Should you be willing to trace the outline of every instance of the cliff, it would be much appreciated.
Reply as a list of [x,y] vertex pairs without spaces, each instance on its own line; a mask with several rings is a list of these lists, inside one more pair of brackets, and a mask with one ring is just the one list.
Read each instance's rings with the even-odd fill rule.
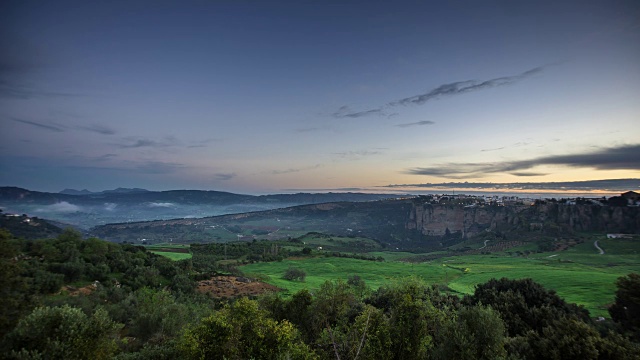
[[512,230],[543,230],[558,229],[580,231],[596,231],[622,233],[640,233],[640,207],[615,207],[592,205],[569,205],[553,203],[531,205],[487,206],[468,207],[457,205],[416,204],[412,207],[406,229],[415,229],[428,236],[442,236],[451,233],[459,233],[463,237],[470,237],[487,230],[507,231]]

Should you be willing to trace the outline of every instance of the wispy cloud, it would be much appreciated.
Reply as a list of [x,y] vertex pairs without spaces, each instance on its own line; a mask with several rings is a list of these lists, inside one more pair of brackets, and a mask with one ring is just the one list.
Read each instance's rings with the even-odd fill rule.
[[146,138],[128,137],[123,139],[124,143],[116,144],[119,148],[127,149],[148,147],[155,148],[162,148],[167,147],[178,146],[180,142],[176,138],[171,136],[172,137],[166,137],[160,140],[154,140]]
[[108,160],[114,158],[118,157],[116,156],[118,155],[114,154],[108,153],[110,154],[105,154],[94,158],[93,160],[99,162],[107,161]]
[[32,126],[42,129],[51,131],[56,132],[64,132],[65,128],[64,127],[60,125],[48,124],[32,121],[13,117],[8,117],[10,120]]
[[10,98],[23,99],[23,100],[40,97],[66,97],[79,96],[78,94],[58,92],[46,91],[10,83],[6,82],[0,81],[0,98]]
[[337,152],[332,154],[335,155],[342,159],[357,160],[366,157],[382,154],[383,152],[379,149],[375,149],[371,150],[363,150],[355,151]]
[[519,142],[508,146],[504,146],[496,148],[482,149],[479,151],[484,152],[488,152],[502,150],[508,148],[515,147],[519,147],[526,146],[532,143],[528,142]]
[[526,160],[497,162],[491,163],[453,163],[443,164],[431,167],[420,167],[409,169],[405,173],[417,175],[426,175],[456,179],[473,178],[480,178],[489,174],[502,173],[508,173],[519,176],[526,176],[533,173],[523,171],[542,165],[555,165],[584,168],[592,168],[600,170],[640,170],[640,144],[637,145],[625,145],[617,147],[600,149],[589,153],[547,156]]
[[69,130],[77,130],[90,132],[97,133],[103,135],[112,135],[116,133],[116,131],[108,127],[97,124],[85,125],[71,125],[67,126],[50,122],[46,123],[29,120],[13,117],[5,117],[10,120],[42,129],[51,131],[56,132],[63,132]]
[[405,128],[408,127],[418,126],[431,125],[435,124],[435,122],[426,120],[427,121],[422,121],[410,123],[406,123],[394,125],[397,127]]
[[227,181],[232,179],[238,175],[235,173],[218,173],[214,175],[214,180],[217,181]]
[[371,109],[359,111],[353,111],[347,106],[343,106],[331,115],[334,117],[339,118],[358,118],[373,115],[388,115],[387,109],[400,106],[417,105],[422,105],[428,102],[439,98],[460,95],[475,91],[509,85],[519,82],[543,71],[545,67],[540,66],[516,75],[499,77],[487,80],[469,80],[443,84],[425,93],[412,96],[393,101],[379,107]]
[[116,131],[108,127],[102,125],[96,124],[92,124],[90,125],[79,125],[75,126],[76,129],[91,132],[97,133],[103,135],[112,135],[116,134]]
[[441,85],[426,93],[412,96],[388,104],[392,106],[401,105],[420,105],[440,97],[459,95],[479,90],[508,85],[521,81],[531,76],[539,73],[543,71],[544,67],[537,67],[517,75],[501,77],[483,81],[471,80],[457,82]]
[[220,141],[223,139],[219,138],[210,138],[208,139],[202,140],[187,146],[187,148],[200,148],[205,147],[209,144],[213,142]]
[[302,171],[311,170],[319,168],[323,166],[322,164],[317,164],[315,165],[306,167],[296,168],[292,168],[281,170],[275,170],[271,171],[271,174],[278,175],[293,173],[301,172]]
[[493,148],[487,149],[482,149],[479,151],[484,152],[488,152],[502,150],[506,148],[506,147],[502,146],[504,147]]
[[354,112],[347,106],[343,106],[338,110],[331,115],[336,118],[358,118],[371,115],[376,115],[383,116],[388,114],[381,108],[367,110]]

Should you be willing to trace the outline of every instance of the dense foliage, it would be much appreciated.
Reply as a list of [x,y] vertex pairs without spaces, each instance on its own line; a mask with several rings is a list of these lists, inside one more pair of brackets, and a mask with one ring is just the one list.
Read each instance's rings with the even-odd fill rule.
[[[494,279],[477,286],[475,293],[464,298],[442,292],[438,286],[428,286],[415,277],[393,282],[373,290],[356,274],[345,281],[326,282],[313,292],[303,290],[287,297],[272,293],[256,299],[241,298],[222,302],[197,293],[194,279],[202,269],[197,266],[198,259],[174,262],[146,251],[143,247],[110,243],[95,239],[84,240],[74,231],[66,231],[54,239],[30,241],[17,239],[0,230],[0,288],[3,305],[0,309],[0,357],[12,359],[54,358],[77,359],[335,359],[639,359],[640,349],[637,344],[638,274],[631,274],[618,280],[616,302],[611,308],[612,318],[618,322],[593,322],[586,310],[564,300],[531,280]],[[241,247],[214,248],[210,256],[241,254],[281,255],[283,250],[257,243],[247,243]]]

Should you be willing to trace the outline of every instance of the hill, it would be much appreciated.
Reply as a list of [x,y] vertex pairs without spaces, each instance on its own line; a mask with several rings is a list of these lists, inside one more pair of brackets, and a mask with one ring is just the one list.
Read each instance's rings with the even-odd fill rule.
[[10,212],[30,214],[66,223],[86,229],[97,225],[130,221],[143,221],[161,219],[191,218],[257,211],[307,204],[341,201],[357,202],[384,199],[398,196],[387,194],[344,193],[333,193],[315,194],[307,193],[266,195],[256,196],[217,191],[183,190],[157,191],[149,191],[142,189],[118,189],[96,193],[71,194],[75,191],[68,189],[62,193],[52,193],[33,191],[16,187],[0,187],[0,207]]
[[60,235],[63,231],[63,229],[48,222],[48,221],[34,217],[29,217],[25,215],[10,214],[0,213],[0,227],[9,231],[17,237],[25,239],[40,239],[54,237]]
[[423,198],[408,198],[356,203],[343,202],[308,205],[258,212],[192,219],[180,219],[146,222],[110,224],[93,228],[91,234],[114,241],[143,241],[150,243],[172,241],[186,243],[223,242],[237,240],[268,239],[272,240],[298,236],[313,231],[342,236],[361,236],[374,239],[386,245],[401,248],[426,248],[430,250],[445,246],[450,246],[472,237],[508,239],[514,237],[542,242],[577,231],[590,231],[636,233],[640,232],[640,208],[582,204],[570,205],[556,202],[505,206],[490,205],[470,207],[465,205],[424,203]]

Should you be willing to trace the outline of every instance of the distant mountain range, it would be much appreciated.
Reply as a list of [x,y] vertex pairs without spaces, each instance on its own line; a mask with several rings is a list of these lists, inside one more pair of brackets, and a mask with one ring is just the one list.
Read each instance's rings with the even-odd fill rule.
[[65,189],[59,192],[60,194],[71,195],[86,195],[109,194],[123,194],[138,193],[149,192],[149,190],[138,188],[119,188],[112,190],[107,190],[99,192],[92,192],[86,189],[81,190],[69,189]]
[[0,187],[0,208],[9,213],[27,214],[53,220],[86,229],[95,226],[109,223],[202,217],[267,210],[292,206],[333,202],[359,202],[395,198],[400,195],[394,194],[338,193],[307,193],[262,195],[258,196],[216,191],[186,190],[155,191],[121,188],[99,192],[84,190],[66,189],[59,193],[39,192],[17,187]]

